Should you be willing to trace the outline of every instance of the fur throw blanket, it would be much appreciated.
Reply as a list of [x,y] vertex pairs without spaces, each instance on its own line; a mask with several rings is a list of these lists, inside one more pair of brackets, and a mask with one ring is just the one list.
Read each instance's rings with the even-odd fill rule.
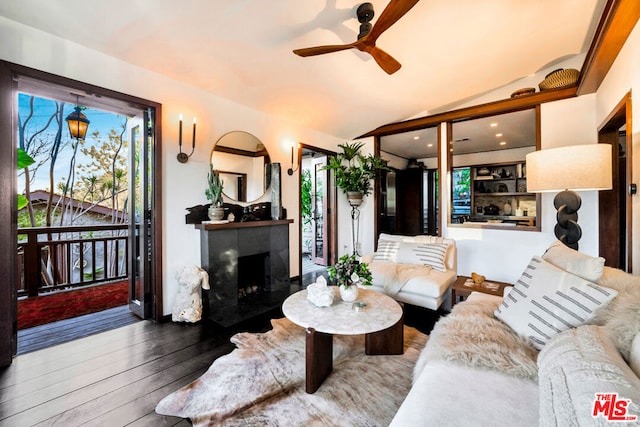
[[486,369],[495,370],[508,375],[531,380],[537,380],[537,360],[538,350],[528,343],[526,339],[520,337],[504,323],[496,318],[493,313],[500,301],[488,300],[477,300],[472,303],[466,302],[456,304],[450,314],[438,321],[430,335],[429,340],[418,361],[414,370],[414,383],[428,362],[437,360],[454,362],[465,366]]
[[407,264],[384,261],[373,261],[368,265],[373,277],[377,278],[381,282],[376,284],[384,287],[384,293],[394,298],[402,289],[407,282],[412,279],[417,277],[430,275],[432,271],[431,266]]
[[370,426],[388,425],[411,388],[411,371],[428,337],[413,328],[404,326],[405,352],[400,356],[364,356],[364,336],[333,336],[333,371],[315,394],[305,393],[305,330],[286,319],[272,320],[273,329],[263,334],[242,333],[234,335],[231,340],[238,347],[233,352],[217,359],[199,379],[164,398],[156,407],[156,413],[188,418],[197,426],[215,425],[236,426],[240,425],[283,426],[317,425],[328,426],[342,426],[347,425]]

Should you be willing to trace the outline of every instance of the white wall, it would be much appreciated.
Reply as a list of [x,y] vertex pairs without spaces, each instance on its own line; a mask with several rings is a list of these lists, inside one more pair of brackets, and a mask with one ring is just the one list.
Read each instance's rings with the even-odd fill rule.
[[[185,222],[186,207],[206,203],[204,193],[211,148],[220,136],[232,130],[243,130],[253,134],[264,143],[270,154],[273,162],[281,162],[283,173],[289,165],[291,142],[303,142],[309,145],[334,149],[342,140],[243,106],[209,93],[51,35],[0,17],[0,59],[158,102],[162,104],[162,117],[163,219],[163,274],[164,314],[170,313],[176,291],[175,273],[185,264],[200,264],[200,251],[199,232]],[[195,152],[186,164],[177,163],[178,118],[181,113],[188,119],[195,116],[198,120],[198,132]],[[288,210],[289,219],[298,216],[298,183],[297,174],[291,177],[282,173],[283,206]],[[298,275],[298,221],[290,225],[290,263],[292,276]],[[341,213],[347,212],[346,208],[341,208]]]
[[[632,159],[633,174],[632,181],[638,185],[640,178],[640,23],[636,23],[636,25],[597,92],[595,114],[598,127],[603,125],[607,117],[629,91],[632,95]],[[632,225],[633,252],[632,271],[636,275],[640,273],[640,245],[636,244],[640,241],[640,195],[634,195],[632,199],[632,208],[633,212]]]

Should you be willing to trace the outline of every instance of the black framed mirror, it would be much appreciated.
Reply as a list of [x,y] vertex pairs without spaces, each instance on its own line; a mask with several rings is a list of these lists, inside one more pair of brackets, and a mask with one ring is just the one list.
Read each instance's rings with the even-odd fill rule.
[[215,169],[219,170],[224,183],[223,194],[232,201],[246,203],[252,203],[263,197],[266,193],[271,181],[271,163],[269,154],[263,143],[256,136],[244,131],[231,131],[219,138],[212,150],[210,160]]

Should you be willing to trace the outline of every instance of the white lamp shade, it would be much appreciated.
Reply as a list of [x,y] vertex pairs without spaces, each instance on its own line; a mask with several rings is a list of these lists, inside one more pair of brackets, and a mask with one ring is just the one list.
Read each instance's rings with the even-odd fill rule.
[[556,192],[568,189],[577,191],[598,190],[607,190],[612,188],[612,149],[611,145],[604,143],[600,144],[576,145],[532,152],[526,155],[527,192]]

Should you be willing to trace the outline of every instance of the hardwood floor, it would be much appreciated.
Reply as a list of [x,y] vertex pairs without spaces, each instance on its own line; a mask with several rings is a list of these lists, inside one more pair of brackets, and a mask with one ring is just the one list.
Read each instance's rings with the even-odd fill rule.
[[229,340],[230,336],[239,331],[267,331],[270,327],[269,319],[282,316],[278,310],[224,330],[211,324],[155,323],[148,321],[140,321],[133,324],[45,349],[17,356],[10,367],[0,369],[0,426],[47,426],[56,425],[67,426],[84,425],[107,426],[156,426],[191,425],[187,420],[157,415],[154,409],[160,398],[200,377],[217,357],[229,353],[234,347]]
[[[138,321],[126,326],[17,356],[10,367],[0,369],[0,426],[74,426],[78,425],[101,426],[188,426],[191,422],[179,418],[160,416],[153,409],[163,397],[194,380],[204,373],[215,359],[232,351],[235,347],[228,339],[239,331],[263,332],[270,329],[270,319],[282,317],[281,310],[276,310],[226,329],[211,324],[155,323],[148,321]],[[431,331],[434,322],[443,314],[405,304],[405,323],[427,333]],[[73,334],[67,327],[66,334]]]
[[21,330],[18,331],[18,339],[17,354],[19,355],[56,345],[124,326],[140,321],[140,319],[131,312],[127,306],[121,306],[95,313],[84,315],[47,324]]

